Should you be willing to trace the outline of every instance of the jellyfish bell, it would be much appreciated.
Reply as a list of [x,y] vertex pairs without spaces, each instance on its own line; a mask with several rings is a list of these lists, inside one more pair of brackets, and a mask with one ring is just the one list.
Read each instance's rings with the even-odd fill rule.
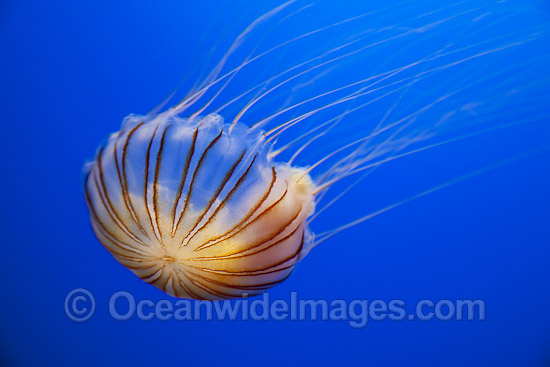
[[174,296],[201,299],[223,299],[258,294],[284,280],[313,243],[313,237],[305,221],[314,211],[314,194],[316,186],[305,169],[273,161],[268,155],[269,150],[262,131],[253,130],[242,124],[224,124],[222,116],[214,114],[187,120],[165,113],[155,116],[129,116],[123,125],[122,130],[112,135],[105,145],[101,147],[86,174],[85,191],[95,234],[118,261],[133,271],[137,276]]
[[[311,249],[338,233],[404,203],[459,181],[454,179],[314,235],[310,224],[379,165],[487,131],[470,122],[489,120],[488,129],[501,129],[500,117],[522,110],[525,117],[514,124],[543,120],[545,116],[532,114],[532,105],[542,101],[532,80],[521,80],[522,72],[529,65],[542,65],[546,56],[521,58],[521,46],[544,38],[532,30],[514,30],[509,34],[481,38],[482,32],[501,22],[493,20],[483,7],[472,8],[470,2],[461,2],[412,16],[410,25],[404,21],[386,28],[368,29],[279,70],[262,65],[269,75],[256,84],[247,79],[246,90],[231,90],[234,80],[246,75],[248,68],[295,44],[298,51],[309,49],[299,43],[361,20],[378,12],[372,12],[317,28],[249,55],[235,67],[228,67],[228,61],[250,35],[268,20],[282,13],[279,27],[308,7],[285,13],[295,1],[289,1],[263,14],[239,35],[219,60],[180,102],[164,110],[164,103],[147,115],[129,115],[118,132],[112,134],[85,168],[85,194],[93,229],[98,239],[117,260],[145,281],[176,297],[213,300],[257,295],[285,280]],[[378,64],[374,72],[363,67],[353,68],[353,80],[335,78],[339,85],[324,89],[323,76],[330,75],[337,64],[354,58],[362,66],[364,53]],[[454,120],[466,133],[445,135]],[[349,178],[356,178],[351,184],[326,193]],[[494,68],[493,61],[509,60],[503,68]],[[505,100],[505,108],[492,108],[494,101]],[[509,16],[522,17],[514,5]],[[259,118],[253,117],[256,109],[261,111]],[[314,159],[304,159],[313,150]],[[394,57],[402,52],[404,59]],[[495,2],[500,7],[508,2]]]

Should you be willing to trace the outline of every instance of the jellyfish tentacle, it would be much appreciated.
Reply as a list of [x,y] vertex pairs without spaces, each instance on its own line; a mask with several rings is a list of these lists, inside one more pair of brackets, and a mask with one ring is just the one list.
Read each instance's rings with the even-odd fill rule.
[[[242,68],[237,69],[223,85],[215,94],[211,99],[207,102],[197,111],[193,113],[190,117],[193,118],[199,115],[207,109],[219,96],[231,82]],[[314,4],[310,4],[305,6],[290,14],[279,22],[277,25],[279,25],[289,18],[312,6]],[[243,62],[243,64],[247,63],[252,57],[255,52],[257,47],[261,44],[263,40],[268,37],[269,33],[264,33],[262,40],[258,42],[258,44]]]
[[[343,103],[355,100],[360,97],[376,92],[407,80],[407,78],[373,89],[363,93],[357,93],[357,91],[335,101],[309,111],[282,124],[266,133],[268,137],[267,142],[271,142],[287,130],[293,126],[321,111]],[[395,93],[396,93],[402,89],[406,88],[416,81],[410,83],[392,90],[381,96],[375,98],[364,104],[366,106]]]
[[[503,50],[512,47],[517,46],[529,41],[529,39],[522,41],[508,44],[504,46],[484,51],[463,59],[423,72],[412,77],[406,78],[390,84],[395,84],[408,79],[414,78],[413,83],[417,82],[420,78],[418,77],[427,77],[431,72],[445,69],[451,66],[457,65],[469,60]],[[316,110],[313,110],[302,115],[286,123],[280,125],[268,133],[269,134],[276,129],[278,129],[287,124],[293,124],[298,122],[305,118],[309,117],[312,112],[315,114]],[[350,147],[349,144],[345,146],[325,157],[308,169],[307,173],[308,173],[332,156],[341,151]],[[452,95],[457,94],[460,90],[442,97],[414,114],[417,114],[432,106],[437,103],[449,98]],[[343,100],[371,93],[372,89],[357,95],[352,94],[348,97],[344,97]],[[393,127],[409,118],[409,117],[399,120],[379,132],[386,130],[391,127]],[[327,106],[332,106],[329,104],[318,108],[320,109],[327,108]],[[371,135],[359,140],[366,140],[372,137]],[[341,103],[342,99],[341,100],[332,103]],[[354,141],[352,145],[356,144],[359,141]],[[379,99],[389,95],[388,94],[378,98]],[[408,87],[411,85],[407,85],[404,87]],[[272,135],[268,141],[273,137]],[[371,87],[369,86],[365,87],[366,88]]]
[[[523,123],[532,121],[534,120],[526,119],[523,121],[517,121],[513,123],[506,124],[481,130],[466,134],[460,135],[456,137],[425,146],[399,154],[390,156],[390,157],[356,168],[336,177],[329,181],[319,185],[314,193],[317,195],[321,192],[335,183],[343,179],[356,174],[391,161],[418,153],[427,150],[469,138],[507,128],[517,126]],[[545,115],[550,117],[550,114]]]
[[204,95],[208,89],[221,80],[225,79],[230,73],[225,74],[221,77],[218,77],[227,60],[240,45],[248,34],[258,25],[281,11],[293,3],[298,0],[290,0],[269,11],[256,19],[240,34],[232,44],[229,49],[202,84],[201,89],[190,96],[189,96],[172,108],[172,113],[175,115],[181,113],[188,107],[193,104]]
[[[327,125],[331,125],[331,126],[323,130],[315,135],[309,140],[300,147],[293,155],[289,161],[289,165],[295,160],[299,153],[305,149],[313,141],[326,134],[331,128],[339,123],[344,119],[344,117],[370,104],[370,101],[363,104],[352,109],[348,109],[344,112],[337,116],[319,124],[315,126],[283,146],[273,151],[271,151],[269,155],[272,159],[276,157],[280,154],[293,146],[301,140],[315,132],[322,129]],[[276,144],[274,142],[273,146]]]
[[[339,195],[332,201],[327,205],[316,212],[316,214],[307,222],[309,223],[319,215],[323,211],[329,206],[331,205],[346,192],[350,189],[349,188]],[[326,185],[320,185],[317,191],[317,197],[316,202],[318,202],[326,191],[326,188],[330,187],[330,183]],[[492,128],[480,131],[479,131],[473,135],[480,134],[510,126],[510,123],[505,125],[501,125],[495,128]],[[373,164],[353,171],[353,174],[360,172],[364,170],[374,168],[378,166],[378,164]],[[495,73],[494,75],[489,75],[483,80],[492,78],[499,73]],[[462,136],[452,140],[452,141],[461,139],[469,136]],[[517,121],[511,125],[516,125],[522,123],[522,121]],[[508,68],[508,70],[501,70],[502,73],[509,71],[511,67]],[[324,182],[325,178],[321,178],[319,182]],[[415,152],[405,153],[407,155],[414,153]],[[355,184],[362,179],[361,177]],[[443,142],[444,143],[451,142],[449,141]],[[526,119],[527,122],[531,120]],[[330,169],[329,171],[326,173],[330,173]],[[524,64],[523,62],[519,64]],[[339,180],[334,180],[335,182]],[[433,146],[429,146],[428,148]],[[472,87],[468,86],[466,87]]]
[[[366,172],[343,190],[339,193],[326,204],[323,207],[316,209],[315,213],[307,219],[306,224],[309,225],[321,214],[349,192],[372,172],[376,167],[372,167],[372,169]],[[321,190],[316,197],[316,206],[323,198],[319,198],[319,194],[323,194],[328,190]]]
[[456,177],[443,183],[387,206],[374,212],[368,214],[351,222],[325,232],[318,234],[313,246],[314,247],[325,241],[331,237],[347,229],[373,218],[390,210],[403,205],[427,195],[458,183],[472,178],[515,161],[523,159],[527,157],[550,149],[550,144],[512,157],[472,171],[458,177]]
[[[351,93],[345,97],[334,102],[329,106],[351,100],[363,91],[377,84],[381,81],[388,79],[392,76],[396,75],[400,72],[417,64],[419,62],[415,62],[403,67],[374,76],[369,77],[319,94],[276,112],[264,118],[252,125],[251,129],[254,130],[262,127],[274,118],[308,103],[338,92],[370,81],[379,77],[383,77],[382,79],[374,82],[365,87],[363,87],[357,91]],[[266,134],[266,136],[270,136],[274,133],[283,128],[290,125],[301,118],[313,112],[323,108],[328,108],[326,105],[321,107],[307,112],[300,116],[281,124],[270,130]],[[385,86],[379,88],[379,89],[387,87],[412,78],[412,76]],[[372,91],[368,91],[368,93],[372,93]]]
[[[290,67],[276,75],[271,77],[252,87],[232,99],[216,109],[213,113],[218,113],[229,106],[245,96],[251,92],[263,86],[265,86],[284,75],[289,73],[294,70],[318,60],[325,57],[346,47],[356,43],[359,40],[355,40],[333,48],[329,50],[318,56],[309,59],[305,61]],[[332,61],[338,61],[334,58],[326,62],[327,64]],[[316,65],[311,69],[316,68],[321,67],[321,65]],[[255,97],[250,100],[253,100],[257,97]]]
[[[395,4],[380,10],[372,11],[331,24],[303,34],[277,45],[270,49],[251,59],[247,60],[237,67],[218,78],[213,80],[201,89],[185,99],[178,105],[174,107],[174,114],[181,113],[186,106],[192,105],[211,87],[224,79],[237,72],[249,64],[271,53],[276,50],[299,40],[332,28],[361,19],[367,16],[372,15],[398,6],[401,4]],[[406,35],[412,33],[421,31],[421,29],[413,29],[401,35],[384,40],[366,47],[361,50],[375,46],[380,44]],[[224,60],[223,64],[225,64],[227,53],[222,60]],[[180,104],[182,109],[177,109]],[[441,8],[446,10],[447,7]],[[447,21],[454,17],[450,17]]]
[[[300,178],[301,178],[308,174],[313,170],[332,157],[360,143],[363,143],[369,140],[376,135],[383,131],[379,131],[379,132],[371,134],[356,140],[341,147],[333,151],[324,157],[319,160],[314,164],[307,169]],[[403,119],[393,125],[396,126],[407,119]],[[382,97],[384,97],[390,94],[387,94]],[[389,93],[395,93],[393,91]]]
[[[232,122],[235,123],[255,104],[268,94],[294,79],[318,68],[356,54],[363,51],[386,42],[409,35],[412,31],[410,30],[399,35],[385,39],[382,41],[359,48],[343,55],[339,56],[317,65],[315,65],[306,70],[295,75],[281,82],[259,96],[252,99],[236,116]],[[337,47],[328,51],[330,52],[335,51],[354,43],[358,41],[352,41]],[[298,65],[300,66],[324,56],[325,55],[321,55]],[[436,22],[441,23],[452,19],[452,17],[449,18]],[[283,72],[282,75],[295,68],[296,66]]]
[[305,104],[326,96],[354,86],[362,84],[377,78],[382,78],[330,104],[308,112],[300,116],[279,125],[267,132],[268,136],[288,126],[289,127],[306,118],[311,116],[311,114],[340,103],[348,101],[354,98],[366,95],[383,88],[401,83],[408,80],[414,80],[418,81],[422,77],[428,77],[432,73],[439,72],[451,67],[456,66],[468,61],[513,47],[519,46],[536,39],[535,37],[530,37],[521,41],[510,43],[503,46],[484,51],[442,66],[436,67],[406,78],[382,86],[374,90],[367,89],[404,71],[429,61],[448,56],[485,44],[491,41],[485,41],[478,43],[445,53],[441,53],[441,49],[422,59],[401,67],[372,76],[366,78],[312,97],[276,112],[252,125],[252,129],[262,127],[274,118],[280,115]]
[[[506,72],[508,68],[504,68],[494,73],[489,74],[482,78],[480,78],[474,83],[458,89],[436,99],[436,100],[403,118],[400,119],[389,125],[372,133],[363,139],[366,140],[392,128],[425,112],[437,104],[449,99],[451,97],[471,88],[475,85],[491,79],[500,74]],[[342,160],[333,165],[331,169],[327,170],[325,174],[319,179],[319,186],[316,192],[317,194],[323,189],[340,180],[341,178],[351,176],[347,174],[340,175],[335,178],[330,180],[328,186],[325,182],[330,174],[335,169],[342,167]],[[435,144],[415,150],[407,155],[453,141],[459,140],[469,136],[485,133],[486,132],[491,130],[481,130],[475,133],[457,137],[444,142]],[[376,149],[379,150],[386,147],[391,142],[391,138],[395,136],[395,134],[382,143],[378,145]],[[353,170],[353,174],[360,172],[377,165],[378,164],[370,164],[363,167]],[[372,160],[373,156],[371,155],[362,159],[362,162],[367,162]],[[360,165],[361,163],[356,160],[353,164]],[[356,141],[343,147],[349,148],[350,144],[357,143]],[[360,153],[360,147],[355,153]],[[406,145],[410,145],[413,141],[411,141]],[[398,157],[405,156],[403,155],[399,155]],[[500,48],[492,50],[500,50]],[[474,57],[481,54],[481,53],[474,56]],[[460,59],[457,63],[462,61]],[[349,158],[347,156],[344,160]],[[389,160],[384,160],[385,162]]]
[[[300,77],[322,67],[335,62],[342,59],[353,55],[363,50],[361,49],[339,56],[324,62],[317,64],[282,81],[276,85],[264,92],[250,100],[246,105],[236,116],[233,120],[232,124],[236,124],[249,109],[269,94],[295,79]],[[318,58],[323,57],[323,55],[307,61],[297,66],[292,67],[286,70],[281,74],[289,72],[291,70]],[[339,46],[329,51],[336,51],[340,49],[358,41],[352,41],[340,46]],[[267,82],[275,79],[271,78]]]
[[[202,84],[199,90],[189,95],[182,101],[172,108],[174,114],[182,113],[185,109],[193,104],[201,98],[208,89],[240,70],[251,63],[279,49],[299,40],[338,26],[352,22],[377,13],[397,6],[396,4],[383,9],[369,12],[328,25],[303,34],[281,43],[262,53],[242,63],[238,66],[218,78],[219,70],[215,78],[208,78]],[[233,53],[235,42],[230,49],[222,59],[216,68],[225,65],[226,59]],[[245,30],[237,39],[244,37],[242,34],[249,33]],[[291,2],[283,4],[285,6]],[[207,82],[208,79],[212,81]],[[251,27],[250,25],[247,30]],[[281,10],[280,8],[277,12]]]

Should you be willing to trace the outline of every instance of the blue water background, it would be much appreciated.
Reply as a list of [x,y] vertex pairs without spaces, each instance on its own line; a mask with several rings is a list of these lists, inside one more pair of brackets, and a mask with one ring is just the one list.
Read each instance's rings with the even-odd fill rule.
[[[143,322],[135,319],[125,322],[114,321],[107,312],[108,298],[119,289],[132,292],[137,299],[163,300],[169,296],[144,283],[113,259],[93,235],[81,189],[81,167],[108,133],[118,130],[122,118],[130,113],[146,113],[169,94],[186,71],[198,62],[196,57],[220,40],[220,32],[230,33],[276,3],[255,6],[253,1],[237,1],[219,11],[222,1],[95,1],[5,1],[0,4],[0,76],[2,123],[2,255],[0,356],[5,364],[28,365],[132,364],[225,365],[319,365],[360,363],[364,365],[516,365],[550,365],[550,156],[547,150],[514,161],[399,207],[340,234],[313,250],[287,281],[273,289],[270,297],[287,299],[290,292],[298,291],[301,299],[402,299],[412,306],[418,299],[483,299],[487,305],[486,321],[371,322],[363,329],[352,329],[347,322],[315,321],[243,321]],[[474,138],[396,162],[363,183],[315,224],[317,230],[327,229],[468,172],[549,144],[550,124],[540,121]],[[62,306],[67,292],[79,286],[90,290],[96,297],[98,310],[90,321],[78,324],[68,319]],[[320,23],[316,11],[339,20],[368,10],[370,2],[348,1],[340,7],[336,2],[319,2],[317,10],[303,14],[303,24]],[[542,2],[526,23],[548,27],[550,8]],[[530,115],[537,116],[550,112],[550,103],[535,103]],[[524,75],[547,77],[548,70],[539,64]],[[393,15],[397,19],[415,8],[409,3]],[[503,114],[502,123],[515,121],[518,113]],[[528,48],[526,59],[544,51]],[[441,2],[421,1],[426,10]],[[310,49],[322,46],[324,40],[316,38]],[[537,86],[539,92],[549,92],[548,83]]]

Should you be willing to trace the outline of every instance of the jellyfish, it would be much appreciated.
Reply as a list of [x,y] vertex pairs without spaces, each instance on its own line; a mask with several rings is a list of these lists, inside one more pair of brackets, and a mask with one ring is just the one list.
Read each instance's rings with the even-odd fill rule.
[[[304,60],[299,61],[240,92],[224,97],[236,77],[285,48],[349,25],[390,12],[390,8],[362,14],[314,29],[277,44],[261,52],[248,54],[238,65],[228,69],[227,64],[249,36],[271,22],[280,27],[309,8],[308,4],[294,8],[299,2],[291,0],[268,11],[253,21],[235,40],[209,73],[189,91],[180,102],[164,110],[164,103],[146,115],[130,115],[124,119],[121,129],[111,135],[85,167],[84,191],[94,234],[115,259],[142,279],[174,297],[209,300],[229,299],[260,294],[288,278],[297,264],[316,246],[339,232],[401,204],[446,185],[441,185],[317,235],[311,229],[312,221],[383,163],[484,131],[477,127],[464,133],[437,141],[431,140],[447,130],[448,121],[459,115],[474,118],[483,103],[463,97],[485,81],[498,80],[507,70],[492,71],[474,81],[468,79],[467,71],[480,66],[475,62],[508,52],[541,37],[528,32],[477,40],[481,28],[490,26],[492,21],[482,22],[487,15],[480,9],[454,4],[412,17],[409,24],[373,29],[369,28]],[[401,41],[406,52],[412,51],[410,61],[400,64],[384,61],[385,66],[329,90],[319,91],[311,87],[348,59],[378,56],[391,59],[385,44]],[[245,118],[250,111],[276,94],[283,103],[259,119],[248,123]],[[469,43],[461,44],[456,39],[435,43],[433,50],[423,46],[441,27],[446,37],[461,28]],[[423,83],[443,76],[455,83],[453,88],[423,89]],[[329,149],[314,161],[304,164],[296,164],[305,151]],[[497,90],[513,96],[518,83],[501,81]],[[348,141],[333,139],[333,133],[343,126],[351,126]],[[435,110],[439,117],[427,123],[420,118],[424,112]],[[337,183],[355,178],[332,196],[326,195]],[[463,30],[465,16],[473,24],[468,32]],[[416,105],[397,111],[410,100],[419,101]],[[223,112],[239,103],[240,107],[232,114]],[[303,90],[309,90],[309,97],[296,100]],[[515,68],[528,65],[528,61],[509,66]],[[423,47],[412,48],[411,39]],[[378,112],[365,117],[365,110]]]

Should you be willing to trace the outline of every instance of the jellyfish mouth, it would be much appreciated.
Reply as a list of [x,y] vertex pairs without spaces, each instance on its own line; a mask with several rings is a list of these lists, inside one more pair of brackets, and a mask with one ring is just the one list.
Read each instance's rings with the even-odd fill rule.
[[185,261],[185,255],[177,251],[177,249],[170,246],[166,246],[163,251],[154,256],[156,260],[164,265],[182,265]]
[[180,262],[173,256],[171,255],[165,255],[158,260],[160,260],[166,263]]
[[188,269],[186,265],[185,257],[171,253],[167,252],[165,254],[155,257],[155,261],[158,267],[159,268],[164,270],[163,274],[162,279],[166,279],[171,277],[175,277],[175,279],[179,279],[178,274],[182,275],[187,274]]

